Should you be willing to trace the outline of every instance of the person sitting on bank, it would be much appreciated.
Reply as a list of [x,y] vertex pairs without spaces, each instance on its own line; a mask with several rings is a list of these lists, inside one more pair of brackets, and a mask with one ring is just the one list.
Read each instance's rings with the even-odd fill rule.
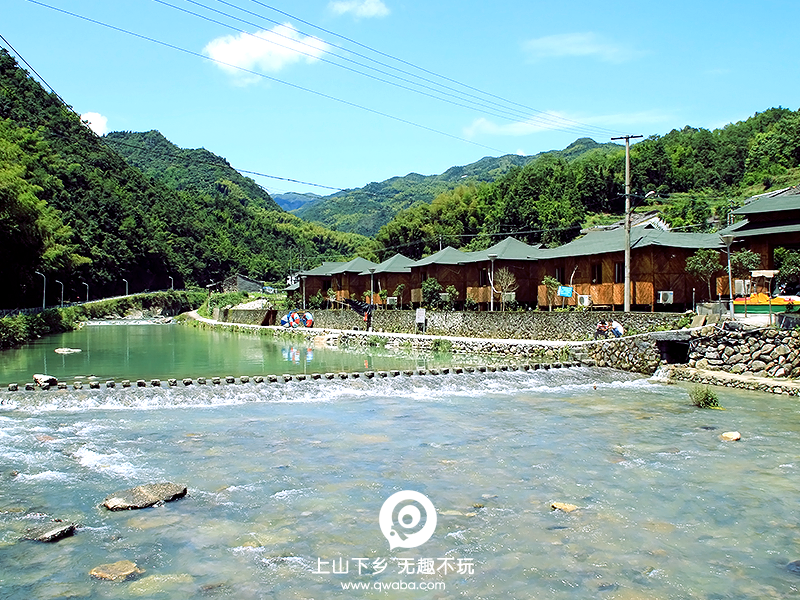
[[598,324],[595,332],[594,339],[598,339],[599,337],[608,338],[610,328],[608,322],[601,320]]
[[620,323],[615,320],[612,320],[610,328],[615,337],[621,337],[624,333],[624,328]]

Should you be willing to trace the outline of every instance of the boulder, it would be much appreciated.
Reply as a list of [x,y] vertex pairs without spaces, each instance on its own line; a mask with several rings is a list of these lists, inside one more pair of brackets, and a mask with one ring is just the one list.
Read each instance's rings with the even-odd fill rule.
[[142,485],[115,493],[105,499],[103,505],[109,510],[116,511],[146,508],[159,503],[173,501],[186,495],[188,487],[168,482]]
[[90,572],[90,576],[100,579],[114,581],[124,581],[145,572],[133,562],[128,560],[122,560],[114,563],[100,565],[94,568]]
[[723,441],[738,441],[742,438],[738,431],[731,431],[729,432],[725,432],[719,437]]
[[791,562],[786,566],[789,571],[797,574],[800,575],[800,560],[796,560]]
[[54,519],[50,522],[46,523],[27,529],[23,539],[51,543],[73,535],[76,528],[76,524],[58,519]]
[[44,374],[34,374],[33,377],[34,382],[40,387],[49,386],[55,386],[59,383],[56,377],[55,377]]
[[552,510],[560,510],[567,513],[572,512],[578,509],[578,506],[572,504],[560,502],[553,502],[550,506]]

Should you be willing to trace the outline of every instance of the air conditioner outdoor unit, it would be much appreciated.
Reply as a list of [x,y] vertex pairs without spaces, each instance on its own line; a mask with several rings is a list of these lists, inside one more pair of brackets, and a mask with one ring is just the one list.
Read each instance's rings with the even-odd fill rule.
[[672,291],[658,291],[657,302],[661,304],[672,304],[673,300],[674,292]]
[[587,307],[592,305],[592,299],[590,295],[578,295],[577,299],[578,305],[579,306],[583,307]]
[[750,295],[751,293],[752,282],[750,280],[734,279],[734,291],[735,295],[740,296]]
[[515,301],[516,296],[516,292],[505,292],[501,294],[501,298],[502,302],[510,302]]
[[389,305],[397,305],[397,297],[393,296],[386,298],[386,304]]

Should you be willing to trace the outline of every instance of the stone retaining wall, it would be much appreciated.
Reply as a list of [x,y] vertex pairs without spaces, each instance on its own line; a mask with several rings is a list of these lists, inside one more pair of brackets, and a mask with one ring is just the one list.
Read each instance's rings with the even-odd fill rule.
[[596,343],[587,346],[587,354],[596,362],[597,366],[649,374],[654,374],[661,363],[661,354],[654,336],[646,334],[606,340]]
[[276,311],[265,309],[214,308],[212,312],[213,319],[221,322],[236,323],[250,325],[274,325]]
[[[509,339],[525,339],[575,341],[587,340],[593,337],[598,321],[615,319],[622,323],[628,333],[635,333],[666,328],[674,328],[684,315],[676,313],[632,313],[589,311],[547,312],[532,311],[520,312],[481,312],[427,311],[425,333],[432,335]],[[415,311],[376,310],[372,317],[372,329],[377,332],[416,333]],[[364,320],[355,311],[348,310],[323,310],[314,312],[315,327],[342,330],[364,329]]]
[[773,328],[749,330],[729,330],[711,326],[693,331],[690,343],[689,367],[705,370],[717,370],[732,373],[768,377],[800,377],[800,332],[780,330]]

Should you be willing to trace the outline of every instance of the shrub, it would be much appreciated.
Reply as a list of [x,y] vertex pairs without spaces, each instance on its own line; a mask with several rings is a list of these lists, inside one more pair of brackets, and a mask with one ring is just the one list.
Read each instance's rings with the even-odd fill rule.
[[431,345],[431,349],[433,352],[448,353],[452,351],[452,341],[444,339],[434,339]]
[[701,408],[720,408],[720,406],[717,395],[707,386],[697,386],[693,387],[689,394],[694,406]]

